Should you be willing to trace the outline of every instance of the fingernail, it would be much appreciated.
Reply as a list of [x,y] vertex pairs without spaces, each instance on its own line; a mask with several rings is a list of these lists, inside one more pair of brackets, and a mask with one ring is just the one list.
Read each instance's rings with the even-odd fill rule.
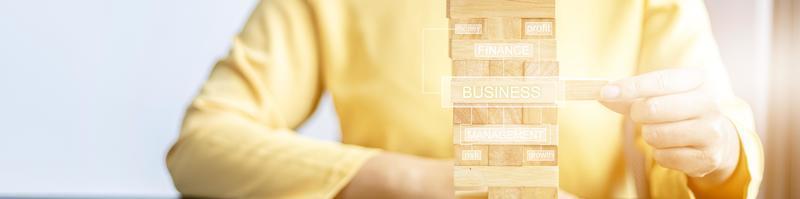
[[606,100],[618,98],[620,94],[620,89],[618,86],[610,85],[606,85],[608,86],[604,86],[601,90],[602,99]]

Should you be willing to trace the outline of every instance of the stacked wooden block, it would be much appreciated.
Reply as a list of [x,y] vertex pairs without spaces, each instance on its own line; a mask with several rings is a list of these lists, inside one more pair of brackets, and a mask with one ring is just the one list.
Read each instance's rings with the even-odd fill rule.
[[572,98],[595,98],[594,83],[582,91],[579,81],[563,83],[559,80],[559,65],[556,58],[555,17],[555,0],[448,0],[451,35],[451,57],[453,61],[452,95],[453,111],[455,164],[454,179],[456,191],[483,190],[488,188],[490,198],[557,198],[558,188],[558,101],[563,99],[564,84],[578,88]]

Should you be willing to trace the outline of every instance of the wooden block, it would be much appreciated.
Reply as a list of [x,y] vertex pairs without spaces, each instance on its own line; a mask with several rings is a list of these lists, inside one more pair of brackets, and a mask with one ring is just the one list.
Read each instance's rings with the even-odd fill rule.
[[454,194],[455,198],[460,199],[487,199],[488,195],[488,187],[455,187],[455,192]]
[[[502,63],[502,69],[503,71],[502,76],[507,77],[520,77],[519,81],[524,81],[524,69],[525,61],[514,61],[506,60],[504,61],[492,61],[494,62],[498,62]],[[521,124],[521,109],[515,108],[508,108],[503,112],[507,114],[504,117],[504,124]],[[507,104],[510,106],[523,106],[520,104]]]
[[522,108],[516,107],[512,108],[503,108],[503,124],[522,124]]
[[496,40],[519,39],[523,39],[523,33],[520,28],[523,23],[523,19],[518,17],[507,17],[505,18],[488,18],[486,22],[487,26],[487,33],[485,38],[489,40]]
[[543,120],[544,116],[543,114],[545,108],[523,108],[523,124],[543,124]]
[[472,117],[471,112],[471,108],[453,108],[453,124],[471,124],[471,119]]
[[524,68],[524,72],[526,77],[531,77],[552,76],[559,76],[559,66],[558,62],[552,61],[545,61],[537,62],[533,61],[531,62],[526,62]]
[[468,76],[470,65],[473,64],[468,61],[464,60],[455,60],[457,61],[453,61],[452,68],[452,73],[451,73],[453,77],[459,77]]
[[489,124],[491,119],[490,116],[489,109],[487,108],[471,108],[472,121],[470,122],[473,124]]
[[502,124],[503,120],[503,113],[502,108],[472,108],[471,115],[472,113],[472,119],[471,124]]
[[453,143],[465,145],[558,145],[558,129],[556,125],[548,124],[542,124],[540,125],[455,125],[453,128]]
[[489,64],[489,71],[490,71],[488,76],[492,76],[497,77],[504,76],[505,65],[504,62],[506,61],[490,61]]
[[453,63],[453,70],[452,74],[457,77],[478,76],[487,76],[490,74],[489,65],[490,61],[472,60],[454,60]]
[[600,92],[601,88],[609,83],[609,81],[603,80],[568,80],[564,82],[565,92],[565,100],[596,100],[600,98]]
[[480,187],[484,186],[489,187],[558,187],[558,167],[548,166],[530,166],[508,167],[484,166],[454,166],[454,183],[455,187]]
[[495,64],[500,64],[503,72],[501,76],[512,77],[519,77],[524,76],[524,68],[525,62],[523,61],[511,61],[507,60],[505,61],[492,61],[494,62],[498,62]]
[[451,57],[455,60],[512,60],[535,61],[556,61],[556,40],[451,40]]
[[522,19],[522,23],[521,30],[523,39],[555,39],[556,30],[555,21],[553,18],[528,18],[526,19]]
[[525,61],[506,61],[496,60],[494,61],[489,61],[489,76],[497,76],[516,77],[520,77],[524,75],[524,67]]
[[448,16],[450,18],[468,18],[491,17],[508,17],[531,18],[555,18],[555,0],[450,0]]
[[452,103],[467,104],[540,104],[544,105],[549,104],[556,104],[561,97],[561,83],[554,78],[531,78],[497,77],[471,78],[455,78],[450,81],[450,85],[449,91],[451,95],[449,99]]
[[[558,166],[557,153],[557,146],[530,145],[532,146],[523,146],[524,157],[523,164],[525,166]],[[490,157],[491,155],[491,148],[490,150]]]
[[454,155],[455,159],[454,164],[457,166],[483,166],[488,165],[488,146],[484,145],[454,145],[454,150],[455,154]]
[[556,108],[545,108],[543,112],[542,123],[547,124],[559,125],[558,124],[558,109]]
[[488,190],[488,199],[520,199],[521,195],[522,188],[520,187],[489,187]]
[[558,187],[489,187],[488,190],[488,198],[493,199],[558,199]]
[[523,124],[551,124],[558,125],[558,108],[523,108]]
[[522,166],[523,162],[525,158],[524,146],[518,145],[489,145],[489,162],[488,160],[489,166]]
[[[483,123],[486,124],[503,124],[504,118],[504,112],[503,108],[486,108],[488,109],[489,117],[488,123]],[[482,124],[480,123],[475,123],[478,124]]]
[[520,198],[525,199],[557,199],[558,197],[558,187],[525,187],[521,189]]
[[486,19],[482,18],[459,18],[455,19],[450,19],[451,39],[458,40],[471,40],[486,39]]
[[[557,77],[527,76],[523,77],[511,76],[498,76],[501,75],[516,75],[520,74],[519,65],[511,65],[505,66],[494,61],[488,65],[486,70],[481,69],[480,73],[488,74],[493,76],[475,76],[452,78],[449,86],[450,98],[451,102],[457,104],[498,104],[502,105],[515,104],[524,104],[517,106],[534,105],[538,104],[542,106],[555,105],[564,100],[596,100],[600,98],[600,89],[609,83],[605,80],[576,80],[558,81]],[[536,70],[529,67],[527,71]]]
[[[462,18],[450,19],[450,31],[452,40],[484,40],[529,39],[525,37],[526,25],[530,25],[531,31],[538,30],[535,25],[543,22],[530,22],[526,24],[523,20],[548,20],[546,19],[524,19],[517,17],[506,17],[504,18]],[[536,37],[542,39],[546,37]]]

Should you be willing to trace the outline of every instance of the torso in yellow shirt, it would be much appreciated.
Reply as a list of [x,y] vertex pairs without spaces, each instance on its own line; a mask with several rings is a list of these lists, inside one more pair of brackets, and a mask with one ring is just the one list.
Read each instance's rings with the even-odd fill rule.
[[[445,1],[358,1],[358,6],[342,11],[355,18],[356,23],[342,24],[333,29],[342,28],[348,47],[342,50],[341,45],[323,45],[336,56],[342,56],[343,62],[323,65],[326,87],[333,96],[341,122],[343,142],[429,157],[452,158],[451,110],[442,108],[438,91],[441,77],[450,75],[451,66],[448,56],[448,37]],[[643,13],[641,3],[613,3],[609,1],[559,1],[557,21],[558,58],[561,64],[561,75],[565,77],[614,79],[635,74],[636,69]],[[561,188],[581,196],[609,197],[613,195],[624,197],[635,197],[625,169],[622,153],[622,117],[595,102],[567,103],[559,112],[560,137],[559,152]],[[339,23],[336,21],[321,21],[320,23]]]
[[[440,77],[450,76],[451,64],[448,54],[448,25],[445,0],[266,0],[261,2],[234,43],[229,56],[219,62],[201,91],[188,110],[180,138],[169,154],[168,164],[177,188],[185,194],[220,197],[263,196],[269,198],[331,198],[354,174],[362,163],[377,149],[442,159],[452,159],[452,110],[441,107],[439,93]],[[666,0],[595,0],[591,1],[559,0],[557,4],[557,36],[560,73],[563,77],[616,79],[666,67],[720,64],[702,1]],[[625,163],[622,148],[622,116],[608,110],[596,102],[566,103],[559,111],[559,146],[560,188],[579,196],[590,198],[631,198],[636,196],[632,177]],[[313,111],[323,91],[331,92],[341,123],[342,145],[294,136],[294,131]],[[662,168],[650,171],[651,193],[657,198],[690,198],[684,174]],[[751,140],[741,138],[746,149]]]

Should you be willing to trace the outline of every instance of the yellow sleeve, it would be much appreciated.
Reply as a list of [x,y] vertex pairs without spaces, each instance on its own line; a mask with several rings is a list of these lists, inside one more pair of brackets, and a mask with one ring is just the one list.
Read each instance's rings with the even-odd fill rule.
[[738,131],[742,147],[742,151],[739,164],[733,176],[721,186],[707,191],[690,185],[686,176],[680,172],[660,167],[653,161],[651,152],[640,139],[639,146],[645,147],[645,154],[648,161],[650,193],[654,198],[755,198],[763,175],[763,149],[753,124],[752,113],[748,105],[733,94],[725,69],[721,61],[716,44],[711,31],[710,24],[704,2],[699,0],[646,0],[638,72],[642,73],[672,67],[705,67],[709,72],[709,82],[723,96],[722,103],[722,113],[734,123]]
[[295,0],[265,0],[258,5],[242,32],[236,37],[229,55],[217,64],[199,94],[193,101],[187,111],[180,136],[167,156],[167,164],[177,190],[185,195],[218,198],[333,198],[349,181],[365,161],[376,154],[377,150],[306,138],[296,135],[293,129],[300,125],[314,110],[323,88],[319,66],[318,44],[311,11],[307,2]]

